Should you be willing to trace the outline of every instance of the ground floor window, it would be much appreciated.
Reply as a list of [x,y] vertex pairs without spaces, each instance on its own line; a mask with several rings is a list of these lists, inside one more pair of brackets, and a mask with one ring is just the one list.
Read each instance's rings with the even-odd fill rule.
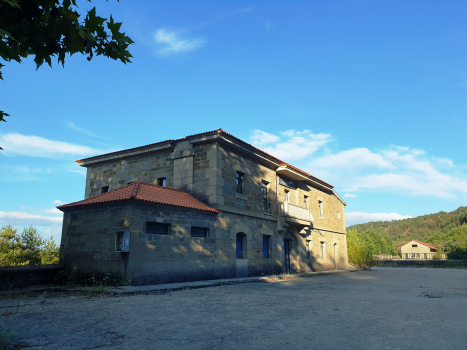
[[321,258],[324,259],[325,257],[325,251],[324,247],[325,249],[324,245],[325,247],[325,242],[321,242]]
[[269,258],[269,238],[270,240],[269,236],[265,235],[263,235],[263,258]]
[[237,258],[241,259],[245,257],[244,250],[244,243],[246,235],[243,233],[237,233],[236,236],[236,258]]
[[306,244],[306,257],[309,258],[310,258],[310,251],[311,241],[307,241]]
[[191,227],[191,236],[194,237],[207,237],[208,235],[208,228],[198,227]]

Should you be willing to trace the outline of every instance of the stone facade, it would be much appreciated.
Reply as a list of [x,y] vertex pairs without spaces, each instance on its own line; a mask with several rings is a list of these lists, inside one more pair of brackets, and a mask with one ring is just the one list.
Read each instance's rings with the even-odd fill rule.
[[[78,273],[110,274],[117,275],[133,284],[147,284],[206,279],[277,274],[285,272],[307,272],[348,268],[347,259],[344,202],[330,185],[263,152],[220,130],[76,161],[87,168],[85,198],[92,198],[101,194],[103,186],[112,191],[136,180],[157,185],[162,177],[168,187],[182,190],[220,213],[216,214],[196,210],[151,203],[131,201],[76,207],[65,210],[60,260],[68,268]],[[129,252],[115,251],[116,233],[130,231]],[[168,234],[148,234],[146,228],[148,222],[168,224],[170,228]],[[192,237],[192,227],[206,228],[206,237]],[[237,188],[239,175],[242,189]],[[240,257],[237,246],[241,247]]]

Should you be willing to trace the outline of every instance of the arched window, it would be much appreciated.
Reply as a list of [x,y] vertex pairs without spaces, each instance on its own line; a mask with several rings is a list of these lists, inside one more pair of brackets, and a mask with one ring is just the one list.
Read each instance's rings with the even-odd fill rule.
[[246,258],[245,249],[247,248],[245,247],[246,243],[245,240],[246,236],[244,233],[240,232],[236,234],[236,258],[240,259],[245,258]]

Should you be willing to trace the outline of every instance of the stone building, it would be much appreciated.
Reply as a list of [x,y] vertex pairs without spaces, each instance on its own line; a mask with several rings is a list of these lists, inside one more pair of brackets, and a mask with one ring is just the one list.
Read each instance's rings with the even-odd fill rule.
[[344,269],[348,267],[344,209],[346,204],[331,185],[219,129],[212,131],[88,158],[75,161],[87,169],[85,200],[57,207],[64,213],[60,255],[60,262],[74,273],[117,276],[132,284],[149,284],[196,280]]
[[[433,257],[438,250],[439,249],[426,243],[415,240],[413,240],[397,248],[402,259],[431,260],[433,259]],[[442,254],[440,258],[445,259],[445,254]]]

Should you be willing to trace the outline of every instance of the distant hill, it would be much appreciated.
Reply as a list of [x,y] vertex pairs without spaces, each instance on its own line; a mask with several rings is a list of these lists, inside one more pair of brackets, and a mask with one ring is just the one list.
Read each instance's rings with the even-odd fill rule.
[[463,206],[451,212],[446,212],[442,211],[434,214],[430,214],[402,220],[384,221],[380,221],[354,225],[347,227],[347,231],[352,230],[365,231],[372,230],[383,235],[389,236],[397,247],[413,239],[432,244],[438,248],[442,249],[446,248],[447,251],[452,250],[454,243],[467,242],[467,207]]

